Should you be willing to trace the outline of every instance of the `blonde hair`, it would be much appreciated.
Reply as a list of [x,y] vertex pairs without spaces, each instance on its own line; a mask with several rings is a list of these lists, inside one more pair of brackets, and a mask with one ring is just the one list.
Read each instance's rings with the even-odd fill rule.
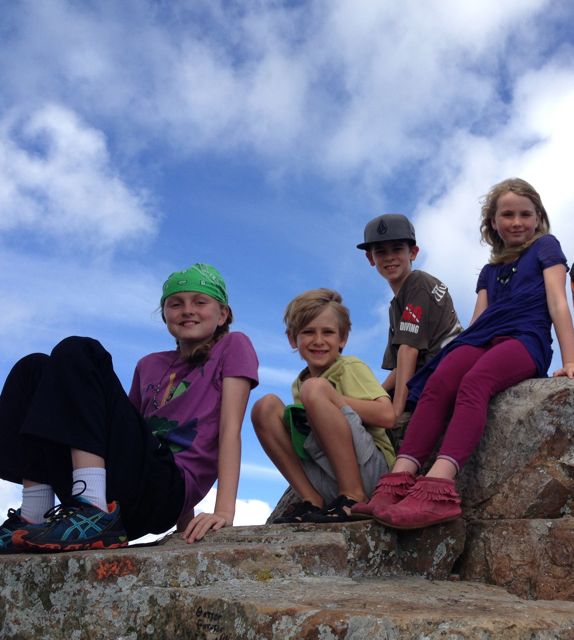
[[[480,230],[482,241],[491,246],[490,263],[496,264],[511,261],[517,258],[538,238],[550,232],[550,225],[548,215],[537,191],[526,181],[519,178],[510,178],[494,185],[482,199]],[[498,233],[491,225],[497,210],[497,203],[499,198],[509,192],[527,198],[532,202],[539,217],[539,223],[535,234],[529,241],[518,247],[506,248]]]
[[287,335],[295,340],[299,333],[321,313],[329,307],[335,311],[338,320],[340,336],[346,339],[351,329],[351,323],[349,309],[342,304],[342,296],[337,292],[326,287],[307,291],[294,298],[288,305],[285,311],[284,320]]

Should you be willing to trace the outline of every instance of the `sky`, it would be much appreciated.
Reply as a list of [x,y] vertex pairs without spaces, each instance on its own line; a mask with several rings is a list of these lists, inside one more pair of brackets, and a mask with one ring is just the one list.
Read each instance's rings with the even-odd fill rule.
[[[441,278],[448,286],[464,325],[472,314],[477,276],[489,252],[479,241],[480,199],[494,183],[514,175],[530,181],[541,194],[553,229],[570,261],[574,261],[574,181],[571,174],[574,138],[574,4],[568,0],[324,0],[306,1],[142,0],[0,1],[0,382],[16,361],[31,351],[47,352],[68,334],[97,337],[112,355],[117,373],[127,390],[137,359],[148,353],[172,348],[173,342],[157,313],[162,283],[169,274],[199,261],[216,265],[228,284],[235,328],[249,335],[259,355],[261,384],[252,392],[250,404],[268,392],[289,400],[291,383],[303,365],[286,341],[282,319],[285,306],[295,295],[315,287],[338,289],[351,312],[353,327],[345,352],[363,358],[383,380],[380,364],[386,340],[390,289],[357,248],[367,221],[385,212],[403,212],[413,220],[421,250],[414,265]],[[236,524],[262,523],[287,486],[258,444],[247,413],[243,428],[243,449]],[[0,514],[19,505],[19,486],[0,481]],[[213,508],[213,490],[201,508]]]

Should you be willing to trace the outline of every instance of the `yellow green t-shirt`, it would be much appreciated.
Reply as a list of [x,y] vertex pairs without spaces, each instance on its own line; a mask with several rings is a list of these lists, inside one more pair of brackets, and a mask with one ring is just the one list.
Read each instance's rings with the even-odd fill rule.
[[[319,376],[328,380],[341,395],[364,400],[374,400],[381,397],[389,397],[369,367],[359,359],[353,356],[339,356],[335,362]],[[372,437],[377,447],[383,454],[390,469],[395,464],[395,453],[392,445],[384,428],[374,427],[365,424],[366,429]],[[299,391],[302,384],[309,374],[306,367],[294,381],[292,387],[293,403],[301,403]]]

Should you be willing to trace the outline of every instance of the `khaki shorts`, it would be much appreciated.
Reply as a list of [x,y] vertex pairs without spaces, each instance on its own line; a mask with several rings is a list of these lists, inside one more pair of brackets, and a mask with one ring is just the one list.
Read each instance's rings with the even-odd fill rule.
[[[366,495],[371,495],[381,475],[389,471],[384,455],[375,445],[373,439],[362,423],[357,413],[348,406],[344,406],[341,410],[346,418],[352,433],[354,447]],[[322,496],[326,504],[332,502],[340,493],[334,472],[329,461],[317,442],[313,433],[309,433],[303,447],[311,459],[302,460],[302,465],[309,480],[318,493]]]

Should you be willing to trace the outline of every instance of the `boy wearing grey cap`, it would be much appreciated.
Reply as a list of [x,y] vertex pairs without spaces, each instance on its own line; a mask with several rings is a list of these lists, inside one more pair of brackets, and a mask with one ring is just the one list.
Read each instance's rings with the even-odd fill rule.
[[462,331],[451,297],[445,284],[426,272],[412,269],[412,264],[419,251],[413,226],[406,216],[399,214],[384,214],[370,221],[365,227],[364,242],[356,246],[365,252],[369,262],[388,283],[394,295],[389,306],[389,336],[381,368],[391,370],[381,386],[393,396],[393,407],[398,418],[407,408],[408,380],[445,345]]

